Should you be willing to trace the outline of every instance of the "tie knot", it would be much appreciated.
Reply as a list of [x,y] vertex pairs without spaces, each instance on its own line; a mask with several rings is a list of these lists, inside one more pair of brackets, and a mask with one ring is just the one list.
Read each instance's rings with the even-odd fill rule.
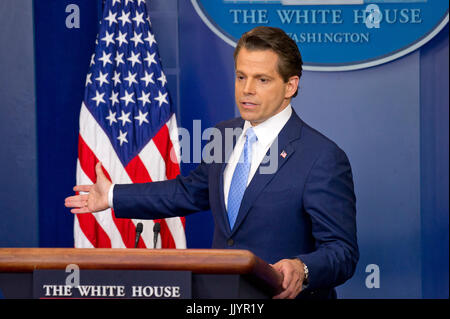
[[249,127],[251,128],[248,128],[246,132],[246,136],[248,141],[248,143],[252,143],[256,141],[257,139],[257,137],[253,129],[253,128]]

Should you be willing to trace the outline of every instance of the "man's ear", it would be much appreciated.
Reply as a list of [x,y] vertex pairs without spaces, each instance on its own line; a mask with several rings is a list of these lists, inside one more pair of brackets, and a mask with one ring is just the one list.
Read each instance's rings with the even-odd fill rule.
[[299,82],[299,77],[297,76],[292,76],[288,79],[287,83],[286,92],[285,98],[291,98],[296,92],[298,88]]

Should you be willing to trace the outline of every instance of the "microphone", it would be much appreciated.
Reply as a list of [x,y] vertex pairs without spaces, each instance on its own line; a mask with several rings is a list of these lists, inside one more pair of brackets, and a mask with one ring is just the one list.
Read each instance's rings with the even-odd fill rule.
[[154,235],[154,248],[156,249],[157,242],[158,238],[158,235],[161,229],[161,227],[160,223],[156,222],[154,225],[153,229]]
[[135,248],[137,248],[139,239],[143,230],[143,225],[140,221],[136,226],[136,231],[135,244]]

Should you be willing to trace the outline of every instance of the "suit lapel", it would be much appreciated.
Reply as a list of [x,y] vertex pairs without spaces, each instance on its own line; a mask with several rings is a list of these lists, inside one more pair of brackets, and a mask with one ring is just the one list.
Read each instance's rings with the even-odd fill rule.
[[[222,163],[218,165],[217,173],[218,173],[217,179],[215,179],[219,181],[219,193],[220,203],[222,212],[223,222],[225,226],[226,224],[226,229],[227,233],[231,233],[231,230],[228,218],[228,216],[224,200],[224,171],[228,163],[229,159],[239,137],[233,138],[233,144],[228,155],[225,149],[225,137],[226,135],[224,129],[222,132],[222,145],[224,150],[223,152]],[[243,128],[244,124],[244,119],[239,119],[236,124],[231,128],[239,128],[237,127]]]
[[219,182],[219,195],[222,213],[221,213],[223,220],[223,224],[225,225],[227,233],[230,233],[231,231],[226,208],[224,200],[224,178],[223,174],[226,166],[226,162],[223,162],[220,166],[218,170],[218,175],[217,179]]
[[[274,173],[264,173],[261,164],[258,168],[244,194],[241,205],[232,233],[234,234],[248,213],[255,200],[268,183],[272,180],[279,170],[289,159],[296,150],[289,144],[300,137],[302,122],[293,110],[291,117],[278,135],[278,147],[272,150],[277,153],[273,155],[277,158],[277,167]],[[223,169],[221,174],[222,180],[221,179],[222,200],[223,202]],[[270,148],[266,155],[269,156]]]

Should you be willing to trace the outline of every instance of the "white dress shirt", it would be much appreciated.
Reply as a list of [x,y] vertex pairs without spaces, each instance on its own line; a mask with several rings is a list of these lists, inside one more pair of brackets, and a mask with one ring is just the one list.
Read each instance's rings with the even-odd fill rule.
[[[253,129],[257,137],[257,141],[252,146],[251,165],[247,183],[247,187],[263,159],[272,144],[279,133],[291,116],[292,112],[292,108],[290,103],[284,110],[273,116],[256,126],[253,126]],[[238,139],[232,153],[229,158],[228,163],[224,171],[224,195],[225,207],[227,208],[228,195],[234,170],[242,152],[245,142],[245,135],[248,128],[252,127],[251,123],[249,121],[245,121],[242,133]],[[108,193],[108,203],[111,208],[113,208],[113,194],[114,184],[112,184]]]
[[[257,137],[257,141],[252,146],[251,165],[247,183],[248,186],[270,147],[281,130],[289,119],[292,113],[292,108],[290,103],[284,110],[261,123],[252,127]],[[225,206],[227,209],[228,196],[231,184],[232,177],[236,166],[244,147],[246,130],[252,126],[249,121],[245,121],[242,134],[238,139],[224,171],[224,198]]]

